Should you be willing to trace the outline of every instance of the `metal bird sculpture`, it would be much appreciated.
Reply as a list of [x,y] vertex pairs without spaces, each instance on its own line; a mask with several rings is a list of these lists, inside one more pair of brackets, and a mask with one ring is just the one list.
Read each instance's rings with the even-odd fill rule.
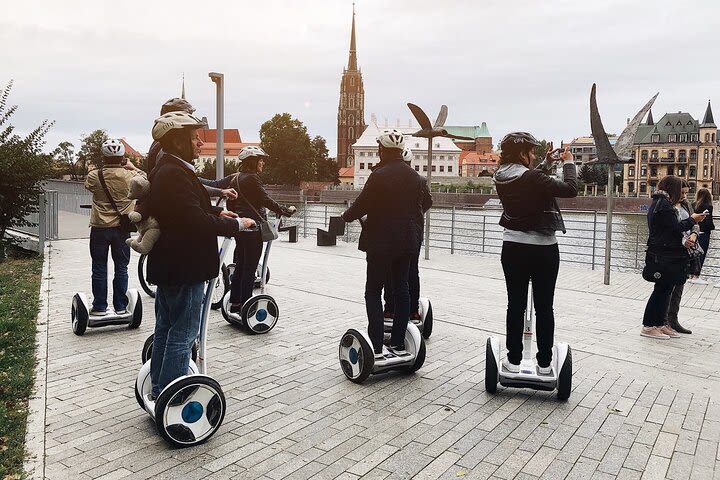
[[[433,145],[432,138],[439,137],[443,137],[458,140],[463,140],[474,141],[474,138],[450,134],[445,128],[443,128],[448,115],[448,109],[446,105],[442,105],[439,113],[434,125],[431,125],[429,118],[423,110],[418,106],[409,102],[407,105],[416,119],[421,129],[411,135],[415,137],[428,138],[427,163],[427,178],[428,188],[431,184],[432,158],[432,151]],[[430,217],[429,210],[426,214],[425,227],[425,259],[429,259],[429,251]]]
[[595,143],[597,158],[585,163],[592,165],[604,164],[608,166],[608,182],[606,190],[607,201],[605,255],[604,284],[609,285],[610,279],[611,246],[612,236],[612,221],[614,202],[614,191],[615,165],[618,164],[634,162],[630,154],[635,135],[643,119],[660,93],[655,94],[635,116],[629,123],[618,138],[614,147],[610,144],[607,134],[603,126],[596,100],[596,85],[593,84],[590,97],[590,121],[592,134]]

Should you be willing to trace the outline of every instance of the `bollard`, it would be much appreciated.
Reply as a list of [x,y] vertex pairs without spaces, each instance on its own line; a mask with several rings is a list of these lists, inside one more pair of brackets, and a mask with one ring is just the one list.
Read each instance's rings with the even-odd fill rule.
[[454,254],[454,235],[455,215],[455,206],[452,207],[451,218],[451,246],[450,251],[451,249],[451,254]]

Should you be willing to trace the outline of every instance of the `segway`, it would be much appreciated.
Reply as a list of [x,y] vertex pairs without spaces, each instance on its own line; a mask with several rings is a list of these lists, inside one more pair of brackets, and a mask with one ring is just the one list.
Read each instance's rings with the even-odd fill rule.
[[551,366],[552,370],[550,374],[541,374],[532,353],[533,323],[533,311],[532,288],[529,293],[529,306],[526,311],[523,340],[523,357],[521,361],[519,373],[514,373],[507,370],[501,365],[500,348],[500,340],[496,337],[487,338],[486,350],[485,388],[488,393],[496,393],[498,383],[504,387],[525,388],[548,391],[557,390],[557,397],[561,400],[568,400],[572,387],[572,352],[570,346],[565,343],[558,343],[553,346]]
[[[377,374],[387,372],[391,370],[402,370],[408,372],[414,372],[420,369],[424,363],[426,354],[426,346],[419,329],[410,321],[407,326],[404,342],[406,350],[410,355],[400,357],[396,356],[387,357],[382,360],[375,360],[374,353],[371,340],[365,331],[359,331],[355,329],[349,329],[341,339],[339,347],[339,358],[342,371],[349,380],[355,383],[361,383],[371,374]],[[384,332],[384,343],[389,345],[390,337],[390,332]]]
[[[424,297],[419,298],[418,312],[420,316],[420,320],[410,320],[419,330],[422,334],[423,338],[427,339],[431,337],[433,326],[433,314],[431,302],[428,298]],[[392,328],[392,318],[384,318],[384,326],[387,332]]]
[[128,329],[135,329],[139,327],[142,321],[142,303],[139,295],[137,289],[129,289],[126,293],[128,304],[125,312],[115,312],[111,309],[107,309],[104,315],[90,315],[90,305],[85,294],[81,292],[75,294],[72,301],[71,312],[71,323],[73,332],[78,336],[82,336],[85,332],[87,328],[94,328],[117,325],[128,325]]
[[[187,447],[201,444],[208,440],[221,426],[226,410],[226,398],[219,383],[207,374],[207,325],[216,278],[206,282],[201,321],[198,335],[187,375],[177,378],[163,389],[155,400],[151,399],[152,385],[150,375],[152,340],[148,339],[144,345],[142,355],[145,362],[141,368],[135,383],[135,394],[138,404],[148,413],[155,423],[160,434],[173,447]],[[221,265],[233,238],[226,236],[219,251]]]
[[[239,326],[252,334],[265,334],[273,329],[279,318],[279,306],[273,297],[265,293],[266,284],[269,279],[269,273],[268,264],[270,251],[273,239],[265,243],[261,258],[260,274],[256,274],[256,286],[258,275],[260,280],[259,285],[259,293],[255,294],[243,304],[239,313],[230,313],[230,290],[226,293],[223,299],[221,309],[222,315],[228,323]],[[273,228],[277,231],[281,216],[276,214],[271,221]],[[295,207],[288,207],[291,212],[296,211]]]

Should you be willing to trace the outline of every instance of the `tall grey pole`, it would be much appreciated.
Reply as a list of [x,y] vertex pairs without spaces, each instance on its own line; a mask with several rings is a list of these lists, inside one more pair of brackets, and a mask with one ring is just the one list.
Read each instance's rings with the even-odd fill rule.
[[607,201],[606,224],[605,260],[604,273],[604,284],[609,286],[610,282],[611,243],[612,237],[612,222],[614,203],[614,164],[610,163],[608,166]]
[[[425,260],[429,260],[430,238],[430,210],[426,211],[425,226]],[[427,180],[428,188],[431,189],[432,146],[433,138],[428,138],[428,148],[427,171]]]
[[217,128],[216,151],[216,179],[218,180],[224,177],[224,74],[210,71],[209,76],[216,85],[216,124]]

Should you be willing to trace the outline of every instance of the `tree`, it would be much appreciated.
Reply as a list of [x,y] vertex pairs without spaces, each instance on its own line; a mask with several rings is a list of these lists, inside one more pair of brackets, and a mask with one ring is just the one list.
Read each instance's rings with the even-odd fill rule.
[[80,173],[83,177],[86,176],[90,166],[98,166],[102,164],[103,160],[103,156],[101,152],[101,146],[109,138],[105,130],[98,129],[89,134],[81,138],[82,144],[78,153],[78,161],[80,164]]
[[16,242],[13,236],[6,238],[7,230],[14,227],[35,226],[25,217],[39,210],[37,199],[43,191],[41,182],[53,176],[52,157],[40,151],[44,143],[44,137],[53,123],[46,120],[24,138],[13,133],[14,127],[9,124],[9,118],[17,111],[17,106],[6,106],[13,83],[11,80],[0,95],[0,261],[5,258],[7,246]]
[[52,153],[52,155],[55,161],[62,165],[62,171],[69,171],[72,180],[79,180],[78,169],[76,163],[76,158],[74,150],[74,146],[71,142],[65,141],[60,143]]
[[585,184],[595,184],[599,186],[603,186],[607,185],[607,180],[608,174],[607,165],[583,165],[580,169],[578,175]]
[[314,154],[315,172],[315,179],[318,181],[329,181],[336,185],[340,183],[339,176],[339,170],[337,162],[333,159],[329,158],[329,152],[326,144],[326,140],[321,136],[315,136],[311,142],[315,155]]
[[267,183],[298,185],[301,181],[312,180],[315,175],[315,158],[316,154],[306,128],[302,122],[291,117],[290,113],[277,114],[271,119],[262,124],[260,131],[261,146],[270,157],[266,163],[262,176]]
[[[207,179],[212,180],[216,180],[216,160],[206,161],[198,171],[198,176]],[[224,160],[224,175],[227,176],[236,173],[239,169],[239,162],[228,160],[226,157]]]
[[544,160],[550,146],[548,142],[544,139],[539,141],[539,145],[535,147],[534,152],[536,156],[536,159],[532,166],[533,168],[535,167]]

